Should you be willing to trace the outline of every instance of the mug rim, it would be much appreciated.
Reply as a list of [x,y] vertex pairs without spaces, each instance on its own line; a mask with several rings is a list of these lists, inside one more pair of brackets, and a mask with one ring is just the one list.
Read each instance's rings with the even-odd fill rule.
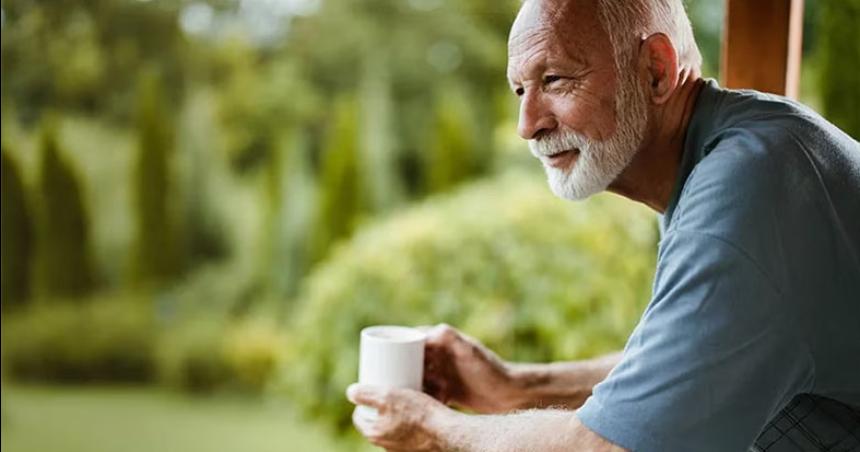
[[[376,325],[363,328],[361,334],[362,339],[378,342],[393,343],[411,343],[422,342],[426,340],[427,335],[423,332],[415,328],[411,327],[395,325]],[[380,331],[392,331],[398,336],[393,338],[389,337],[383,338],[373,334]]]

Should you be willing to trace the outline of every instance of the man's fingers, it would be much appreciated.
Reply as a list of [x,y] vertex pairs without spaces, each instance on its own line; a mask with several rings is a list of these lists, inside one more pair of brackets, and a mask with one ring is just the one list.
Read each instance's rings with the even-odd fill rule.
[[425,378],[423,382],[423,391],[427,394],[443,403],[446,403],[448,398],[447,383],[443,380],[432,378]]
[[432,374],[441,367],[440,365],[447,357],[447,353],[444,348],[436,344],[429,343],[425,345],[424,356],[424,370],[425,374]]
[[382,440],[384,439],[384,434],[380,429],[379,425],[379,420],[370,419],[364,416],[360,415],[358,411],[354,411],[352,416],[353,424],[359,433],[367,439],[371,443],[381,447],[383,446]]
[[429,329],[425,333],[427,336],[427,344],[444,344],[456,338],[458,334],[456,329],[445,323],[441,323]]
[[469,336],[463,334],[454,328],[444,323],[436,326],[426,333],[425,354],[441,354],[448,360],[448,354],[452,352],[458,354],[470,353],[473,349],[480,346],[479,342]]
[[354,383],[347,388],[346,395],[351,402],[357,405],[364,405],[379,409],[384,405],[384,394],[382,389],[374,386],[356,383]]
[[358,410],[354,410],[352,416],[353,424],[362,435],[366,436],[373,433],[372,426],[373,428],[374,421],[364,416],[362,416]]

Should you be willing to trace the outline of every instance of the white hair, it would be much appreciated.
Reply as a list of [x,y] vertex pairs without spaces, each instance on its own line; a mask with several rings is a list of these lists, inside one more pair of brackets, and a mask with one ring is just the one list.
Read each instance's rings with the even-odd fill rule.
[[[616,126],[613,134],[601,140],[592,139],[574,130],[561,126],[550,134],[528,141],[531,152],[543,162],[550,187],[557,196],[572,200],[581,200],[606,189],[631,163],[645,138],[649,119],[647,86],[638,78],[638,71],[630,70],[642,39],[655,33],[664,33],[669,37],[678,56],[679,66],[697,71],[701,65],[701,56],[694,39],[691,25],[681,0],[597,0],[600,18],[612,45],[618,77],[616,96]],[[576,161],[564,167],[554,167],[550,157],[571,149],[577,152]]]
[[680,66],[698,70],[701,66],[702,58],[694,37],[693,31],[682,0],[598,0],[600,18],[611,42],[614,51],[616,66],[620,68],[630,64],[641,39],[655,33],[664,33],[669,37],[677,53]]

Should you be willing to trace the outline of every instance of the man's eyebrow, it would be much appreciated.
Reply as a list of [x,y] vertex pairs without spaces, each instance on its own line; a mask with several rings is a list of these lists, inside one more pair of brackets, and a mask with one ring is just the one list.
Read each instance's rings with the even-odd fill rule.
[[[589,64],[586,58],[579,54],[574,55],[570,52],[565,51],[564,57],[550,56],[530,66],[527,66],[516,72],[517,75],[524,75],[527,77],[554,71],[563,71],[563,72],[579,70],[588,67]],[[509,82],[515,79],[508,74]]]
[[536,74],[540,74],[546,71],[547,67],[549,66],[546,59],[541,58],[540,60],[519,68],[512,73],[510,72],[506,75],[510,84],[514,84],[519,83],[518,77],[529,78]]

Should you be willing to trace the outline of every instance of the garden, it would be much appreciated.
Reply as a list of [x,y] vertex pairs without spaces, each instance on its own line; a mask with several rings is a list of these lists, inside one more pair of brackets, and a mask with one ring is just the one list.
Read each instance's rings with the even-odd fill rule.
[[[359,330],[373,324],[425,325],[446,322],[478,338],[506,360],[537,362],[583,359],[621,348],[649,300],[659,237],[655,213],[610,193],[572,204],[551,195],[541,168],[515,133],[518,102],[505,83],[507,33],[517,9],[518,0],[69,0],[61,2],[2,0],[2,395],[3,451],[208,451],[371,450],[351,427],[345,388],[357,378]],[[860,0],[806,0],[801,99],[855,137],[860,136],[860,74],[844,69],[844,61],[860,61]],[[718,74],[723,9],[719,1],[686,1],[709,77]]]

